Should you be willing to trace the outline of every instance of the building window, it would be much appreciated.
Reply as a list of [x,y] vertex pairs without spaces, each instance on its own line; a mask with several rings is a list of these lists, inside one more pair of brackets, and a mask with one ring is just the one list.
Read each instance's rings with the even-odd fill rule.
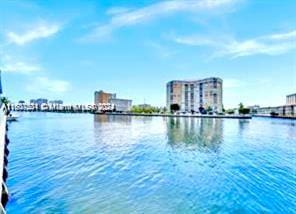
[[217,98],[217,94],[212,95],[214,96],[214,104],[217,104],[218,102]]
[[216,90],[217,86],[217,80],[215,79],[213,83],[213,88],[215,88]]

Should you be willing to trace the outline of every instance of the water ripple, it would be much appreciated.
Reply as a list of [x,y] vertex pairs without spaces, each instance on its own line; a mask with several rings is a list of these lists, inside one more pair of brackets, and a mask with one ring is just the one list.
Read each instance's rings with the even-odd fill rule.
[[11,123],[9,129],[10,149],[8,186],[11,196],[7,208],[8,213],[296,213],[296,125],[291,121],[263,119],[255,118],[250,121],[186,118],[152,118],[108,116],[96,116],[85,114],[58,114],[24,113],[18,123]]

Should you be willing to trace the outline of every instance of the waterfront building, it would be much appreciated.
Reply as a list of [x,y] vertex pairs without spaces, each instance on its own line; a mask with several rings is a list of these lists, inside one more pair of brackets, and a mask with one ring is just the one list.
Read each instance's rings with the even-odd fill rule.
[[272,107],[262,107],[258,109],[256,114],[260,115],[264,115],[269,116],[273,114],[278,116],[289,117],[296,117],[296,104],[294,105],[287,105]]
[[96,105],[103,104],[111,104],[114,106],[115,110],[119,112],[123,112],[130,111],[131,109],[132,104],[132,100],[126,99],[116,98],[116,94],[114,93],[107,93],[101,90],[100,91],[96,91],[94,94],[94,100]]
[[109,100],[111,104],[113,104],[115,108],[114,110],[118,112],[123,112],[130,111],[132,106],[132,100],[127,99],[123,99],[113,98]]
[[48,104],[48,100],[44,98],[40,98],[36,99],[32,99],[30,100],[30,104],[32,104],[40,106],[44,104]]
[[260,106],[258,105],[252,105],[254,106],[249,106],[246,108],[250,109],[250,113],[252,114],[256,114],[258,111],[259,108],[260,110]]
[[178,104],[181,112],[199,112],[210,109],[214,112],[222,112],[223,104],[223,83],[222,79],[216,77],[213,77],[200,80],[174,80],[167,83],[167,108],[170,109],[171,104]]
[[48,102],[50,103],[48,104],[53,105],[63,105],[63,101],[61,100],[52,100]]
[[271,114],[286,117],[296,117],[296,92],[295,94],[287,95],[286,98],[286,105],[279,106],[273,107],[262,107],[257,109],[257,114],[259,115],[263,115],[270,116]]
[[286,96],[286,105],[296,105],[296,92],[295,94],[291,94]]
[[94,103],[97,104],[102,103],[100,104],[105,103],[109,103],[109,100],[112,99],[116,98],[116,94],[111,93],[107,93],[101,90],[99,91],[95,91],[94,96]]

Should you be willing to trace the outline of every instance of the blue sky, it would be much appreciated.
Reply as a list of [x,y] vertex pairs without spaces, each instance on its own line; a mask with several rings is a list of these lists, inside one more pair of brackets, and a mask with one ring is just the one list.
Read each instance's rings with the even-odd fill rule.
[[102,89],[109,92],[117,93],[117,97],[133,99],[135,105],[144,102],[160,106],[165,105],[165,83],[174,79],[197,79],[214,76],[221,77],[224,81],[224,107],[236,107],[239,102],[249,105],[258,104],[262,106],[280,105],[285,103],[285,95],[296,92],[296,1],[292,0],[281,1],[277,0],[185,0],[157,1],[153,0],[129,1],[124,0],[80,1],[42,1],[0,0],[0,67],[2,71],[3,91],[13,101],[42,97],[50,99],[62,99],[67,103],[93,103],[93,91]]

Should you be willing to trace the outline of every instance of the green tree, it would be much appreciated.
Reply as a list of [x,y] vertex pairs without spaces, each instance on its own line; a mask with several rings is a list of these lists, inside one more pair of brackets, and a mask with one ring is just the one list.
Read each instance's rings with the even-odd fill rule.
[[243,104],[241,102],[239,105],[239,114],[249,114],[250,113],[250,109],[249,108],[245,108]]
[[167,112],[167,108],[165,107],[164,106],[162,111],[165,112],[163,113]]
[[213,110],[211,106],[208,106],[207,108],[207,112],[212,112],[212,110]]
[[6,104],[4,105],[8,105],[10,102],[7,97],[1,97],[1,103]]
[[227,114],[231,114],[230,115],[235,113],[236,112],[232,109],[228,109],[226,112]]
[[177,104],[171,104],[170,106],[170,110],[173,112],[179,111],[180,110],[180,106]]

